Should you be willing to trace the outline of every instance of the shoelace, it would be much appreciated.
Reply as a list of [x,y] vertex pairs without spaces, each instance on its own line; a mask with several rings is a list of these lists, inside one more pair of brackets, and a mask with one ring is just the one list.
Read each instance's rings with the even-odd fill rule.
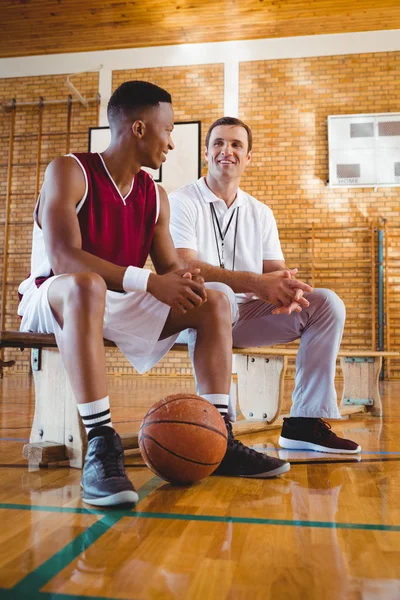
[[95,452],[102,465],[104,473],[104,477],[107,479],[113,477],[122,477],[125,475],[124,466],[123,455],[118,447],[114,445],[118,442],[112,438],[114,437],[106,435],[108,436],[104,436],[104,445]]
[[228,446],[236,452],[241,452],[251,456],[255,456],[259,459],[263,459],[264,455],[246,446],[240,441],[235,439],[232,428],[232,424],[226,421],[226,424],[228,432]]
[[315,425],[314,430],[314,434],[319,437],[324,437],[333,434],[331,430],[332,428],[330,424],[322,420],[324,419],[318,419]]
[[106,480],[107,479],[113,477],[119,477],[124,476],[124,471],[123,466],[121,462],[121,455],[114,451],[107,451],[101,460]]

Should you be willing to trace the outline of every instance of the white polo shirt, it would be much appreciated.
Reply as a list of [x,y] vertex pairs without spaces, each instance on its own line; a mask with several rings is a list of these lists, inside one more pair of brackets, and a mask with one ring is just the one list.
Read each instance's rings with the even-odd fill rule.
[[[223,234],[235,210],[224,240],[224,248],[225,268],[232,270],[234,261],[234,270],[263,273],[263,260],[284,260],[280,244],[276,222],[271,209],[239,188],[236,199],[228,209],[224,201],[216,196],[207,186],[203,177],[199,180],[175,191],[169,195],[171,209],[170,230],[176,248],[185,248],[197,251],[197,259],[219,267],[222,251],[220,234],[213,218],[211,204],[213,205]],[[238,301],[252,296],[251,294],[239,294]]]

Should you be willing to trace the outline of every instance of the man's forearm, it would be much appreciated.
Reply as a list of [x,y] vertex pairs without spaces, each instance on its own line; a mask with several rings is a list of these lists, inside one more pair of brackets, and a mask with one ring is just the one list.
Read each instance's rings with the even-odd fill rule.
[[83,250],[79,248],[63,248],[50,249],[49,254],[50,262],[54,275],[85,272],[94,272],[99,274],[106,282],[108,288],[115,290],[122,290],[122,283],[126,268],[118,266]]
[[191,269],[200,268],[200,274],[206,282],[220,282],[229,286],[236,293],[256,293],[256,283],[259,279],[259,275],[255,273],[243,271],[232,271],[211,265],[205,262],[197,260],[190,260],[188,265]]
[[263,263],[263,273],[270,273],[280,271],[288,270],[289,268],[285,263],[282,259],[282,261],[278,260],[264,260]]
[[189,269],[189,267],[185,261],[181,260],[180,260],[173,263],[168,264],[170,265],[165,265],[161,266],[157,264],[157,265],[154,264],[154,260],[153,263],[154,267],[157,274],[162,275],[169,273],[175,272],[179,270],[187,268]]

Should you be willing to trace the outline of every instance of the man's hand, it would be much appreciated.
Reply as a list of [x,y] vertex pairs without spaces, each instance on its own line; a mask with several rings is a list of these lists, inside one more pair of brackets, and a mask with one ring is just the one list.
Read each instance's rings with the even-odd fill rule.
[[309,307],[309,302],[302,294],[312,292],[312,287],[296,279],[297,269],[277,271],[260,275],[257,282],[255,293],[261,300],[274,304],[277,308],[272,311],[272,314],[290,314],[293,312],[301,312],[302,307]]
[[207,298],[206,291],[203,284],[195,280],[199,278],[200,269],[183,269],[162,275],[152,273],[149,278],[147,287],[147,291],[159,300],[184,315],[190,309],[200,306]]
[[[204,279],[200,274],[201,271],[200,268],[195,268],[197,269],[192,269],[183,274],[183,277],[187,277],[200,284],[204,286],[205,281]],[[204,289],[204,290],[206,294],[206,289]]]

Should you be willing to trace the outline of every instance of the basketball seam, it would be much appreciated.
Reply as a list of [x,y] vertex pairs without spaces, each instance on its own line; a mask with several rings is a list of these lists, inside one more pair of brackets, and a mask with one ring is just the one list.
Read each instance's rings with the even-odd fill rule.
[[[177,457],[188,462],[204,466],[210,466],[219,465],[221,461],[211,462],[211,463],[196,461],[180,455],[175,452],[164,446],[150,435],[142,435],[142,438],[146,439],[150,439],[152,441],[164,450]],[[148,451],[146,448],[146,453],[148,456]]]
[[155,421],[149,421],[143,422],[141,426],[141,430],[142,430],[149,425],[159,424],[163,423],[184,424],[188,424],[193,425],[197,427],[203,428],[209,431],[211,431],[220,435],[225,439],[227,439],[227,435],[216,429],[210,426],[205,425],[194,422],[185,421],[177,420],[159,420]]
[[143,441],[143,446],[146,456],[146,461],[148,461],[151,465],[153,472],[159,476],[160,477],[164,479],[164,478],[160,471],[157,470],[153,462],[150,458],[147,450]]
[[193,394],[187,394],[189,395],[184,395],[176,397],[168,401],[163,403],[156,407],[152,407],[148,412],[146,416],[152,414],[158,410],[158,409],[163,407],[170,403],[185,399],[185,398],[201,400],[210,404],[208,401],[200,397]]

